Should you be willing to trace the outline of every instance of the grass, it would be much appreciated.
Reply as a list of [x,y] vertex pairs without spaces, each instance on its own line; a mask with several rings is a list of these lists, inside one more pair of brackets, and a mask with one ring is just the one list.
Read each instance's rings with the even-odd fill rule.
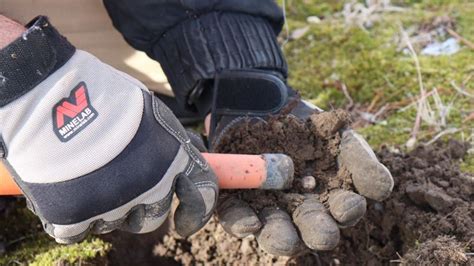
[[[438,16],[448,15],[455,20],[457,33],[470,40],[474,40],[474,5],[468,1],[397,1],[409,9],[402,13],[385,13],[380,20],[376,22],[372,28],[364,29],[346,26],[342,18],[330,17],[318,24],[307,24],[306,18],[310,9],[301,12],[306,3],[315,1],[294,1],[300,4],[289,9],[289,23],[291,31],[309,25],[309,31],[301,38],[290,42],[284,47],[290,67],[290,85],[299,90],[305,98],[325,109],[341,107],[348,103],[341,89],[341,83],[345,84],[350,95],[354,101],[365,107],[375,102],[374,111],[379,110],[383,105],[400,103],[400,107],[405,106],[419,95],[419,89],[416,68],[412,58],[408,55],[398,50],[395,40],[399,35],[401,26],[406,29],[413,28],[428,23]],[[450,83],[454,81],[459,84],[470,75],[474,75],[474,52],[464,45],[459,52],[451,56],[419,56],[423,81],[427,91],[437,88],[440,92],[441,98],[446,104],[453,101],[454,105],[445,128],[455,127],[461,130],[454,136],[460,140],[462,135],[469,135],[472,126],[462,122],[472,110],[473,100],[456,94]],[[403,145],[408,139],[416,117],[416,106],[405,111],[394,110],[381,123],[364,128],[360,130],[374,148],[383,145]],[[429,141],[440,129],[422,123],[421,141]],[[472,93],[474,89],[474,82],[469,82],[464,89]],[[338,1],[319,1],[325,6]]]
[[13,209],[4,217],[0,221],[0,238],[0,242],[4,241],[7,245],[7,251],[5,255],[0,256],[0,265],[72,265],[90,262],[98,262],[104,258],[111,245],[98,238],[90,237],[78,244],[70,245],[60,245],[55,243],[55,241],[44,232],[38,219],[24,206],[24,202],[19,201]]

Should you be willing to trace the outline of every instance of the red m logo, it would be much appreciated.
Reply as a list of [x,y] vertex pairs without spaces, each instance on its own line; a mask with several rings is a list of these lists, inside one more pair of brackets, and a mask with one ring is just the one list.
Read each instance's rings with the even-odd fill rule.
[[85,82],[80,82],[70,93],[69,97],[61,99],[53,108],[52,112],[53,124],[53,130],[58,137],[63,142],[67,142],[85,128],[98,117],[98,112],[95,110],[90,101],[87,87]]
[[[71,93],[71,98],[65,99],[61,102],[55,107],[56,119],[56,124],[57,128],[61,128],[65,123],[65,116],[66,116],[72,119],[74,118],[89,105],[88,99],[87,99],[85,83],[81,82]],[[72,95],[75,99],[73,104],[71,101]]]

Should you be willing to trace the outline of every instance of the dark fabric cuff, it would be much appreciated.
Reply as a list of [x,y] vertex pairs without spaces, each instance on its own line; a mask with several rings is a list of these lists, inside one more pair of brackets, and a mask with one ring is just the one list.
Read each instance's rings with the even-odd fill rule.
[[287,74],[287,64],[277,42],[274,30],[269,22],[263,18],[240,13],[213,12],[184,21],[167,32],[155,43],[151,56],[159,61],[171,85],[179,103],[186,106],[193,103],[189,100],[190,95],[194,95],[201,85],[203,81],[213,79],[218,72],[228,70],[263,69],[276,72],[284,78]]
[[75,51],[75,47],[70,44],[50,23],[47,18],[43,16],[39,16],[26,25],[27,29],[22,36],[4,48],[0,50],[0,108],[15,100],[28,92],[66,63],[71,58]]

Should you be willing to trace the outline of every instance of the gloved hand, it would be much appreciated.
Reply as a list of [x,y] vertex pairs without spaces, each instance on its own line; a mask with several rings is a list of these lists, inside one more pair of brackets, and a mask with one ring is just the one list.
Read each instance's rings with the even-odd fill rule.
[[190,142],[188,135],[167,107],[147,90],[143,84],[101,62],[93,56],[83,51],[77,50],[58,33],[45,17],[39,17],[28,25],[29,29],[22,36],[0,51],[0,155],[25,195],[30,209],[40,218],[47,233],[61,243],[70,243],[82,240],[88,232],[105,233],[118,229],[136,233],[152,232],[163,223],[169,212],[174,191],[180,200],[174,219],[177,232],[184,236],[194,233],[206,223],[213,212],[219,194],[215,176],[197,150]]
[[[313,194],[301,194],[302,203],[289,213],[280,208],[266,208],[257,213],[246,202],[231,195],[224,198],[218,203],[217,212],[220,223],[227,232],[238,237],[244,237],[251,234],[256,234],[260,247],[271,254],[289,256],[297,254],[304,249],[304,245],[313,250],[331,250],[337,245],[340,236],[339,227],[347,227],[355,225],[363,216],[366,210],[366,201],[364,197],[380,201],[388,197],[393,187],[393,179],[387,168],[378,161],[374,153],[364,139],[352,130],[342,130],[341,135],[340,153],[337,157],[337,166],[346,168],[351,174],[353,183],[358,193],[344,190],[334,190],[327,200],[330,210]],[[232,71],[217,75],[214,85],[214,101],[212,107],[211,132],[210,137],[211,151],[225,151],[231,140],[225,134],[244,123],[265,123],[270,117],[274,117],[283,112],[304,122],[312,114],[322,112],[319,108],[301,100],[296,92],[285,84],[281,76],[271,72],[250,70],[248,71]]]
[[[250,117],[257,121],[266,121],[270,116],[289,112],[303,121],[315,108],[298,99],[297,94],[285,84],[287,65],[276,38],[283,25],[283,14],[271,0],[263,10],[252,10],[252,5],[221,1],[217,4],[184,4],[182,17],[176,12],[169,16],[169,27],[162,27],[168,23],[154,23],[152,15],[125,21],[113,15],[114,24],[124,35],[127,40],[160,62],[174,92],[179,106],[200,115],[207,114],[211,106],[212,120],[210,139],[211,151],[223,143],[222,139],[225,133]],[[358,194],[348,191],[341,191],[330,198],[328,202],[337,202],[331,213],[313,198],[307,199],[291,214],[276,209],[267,209],[257,214],[243,200],[231,199],[218,203],[218,216],[225,230],[236,236],[255,234],[262,248],[275,255],[293,255],[301,250],[302,243],[314,250],[333,249],[339,238],[338,224],[348,226],[357,222],[364,213],[366,206],[365,197],[381,200],[387,197],[393,187],[393,180],[388,170],[378,162],[372,150],[360,136],[351,131],[341,132],[342,142],[337,160],[340,166],[349,169]],[[131,8],[118,8],[108,2],[109,13],[127,12]]]

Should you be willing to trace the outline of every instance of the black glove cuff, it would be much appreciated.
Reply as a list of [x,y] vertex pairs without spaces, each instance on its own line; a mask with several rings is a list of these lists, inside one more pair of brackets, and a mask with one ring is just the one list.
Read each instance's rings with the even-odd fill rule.
[[287,86],[281,78],[268,71],[256,70],[246,70],[242,71],[228,71],[217,74],[214,83],[210,131],[209,137],[212,144],[215,138],[216,132],[221,132],[230,124],[232,124],[234,119],[238,119],[244,117],[267,117],[271,115],[279,113],[288,102],[290,97],[296,96],[296,92]]
[[4,48],[0,50],[0,107],[4,106],[25,94],[62,66],[71,58],[75,51],[75,47],[70,44],[49,22],[47,18],[43,16],[39,16],[26,25],[27,29],[22,36]]
[[188,105],[193,103],[192,95],[197,94],[193,90],[202,89],[200,83],[205,80],[214,79],[216,73],[224,70],[264,69],[279,72],[286,78],[287,71],[287,65],[276,40],[276,34],[268,21],[262,18],[239,13],[231,13],[213,12],[205,15],[188,20],[176,26],[164,34],[153,48],[153,55],[161,64],[178,100],[181,104]]

